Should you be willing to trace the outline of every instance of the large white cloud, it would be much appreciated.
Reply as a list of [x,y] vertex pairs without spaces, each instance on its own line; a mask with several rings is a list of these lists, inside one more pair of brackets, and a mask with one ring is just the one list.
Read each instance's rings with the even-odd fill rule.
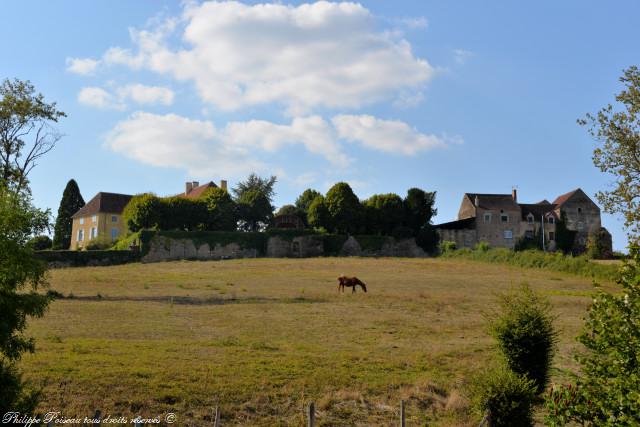
[[67,67],[67,71],[77,74],[84,75],[89,75],[93,73],[99,65],[99,61],[94,59],[86,58],[67,58],[66,61]]
[[143,163],[155,166],[180,168],[188,170],[191,175],[204,178],[214,175],[238,176],[252,170],[272,169],[278,165],[266,165],[260,160],[265,152],[275,152],[285,146],[300,145],[311,153],[321,157],[338,168],[348,165],[350,160],[343,150],[343,140],[355,141],[367,148],[402,155],[412,155],[420,151],[446,146],[447,141],[435,136],[422,134],[403,122],[383,120],[370,116],[342,115],[334,117],[330,123],[319,116],[313,116],[293,119],[290,124],[278,124],[262,120],[254,120],[243,122],[232,122],[218,130],[211,121],[195,120],[173,114],[159,115],[143,112],[136,112],[116,125],[107,137],[106,146],[112,150]]
[[[392,31],[382,32],[375,29],[375,19],[365,7],[356,3],[334,3],[323,1],[294,7],[280,4],[247,5],[236,2],[210,2],[186,7],[179,26],[174,19],[154,30],[131,30],[133,48],[111,47],[101,59],[106,64],[122,64],[135,69],[143,68],[170,75],[179,80],[194,82],[199,94],[205,101],[225,110],[234,110],[253,105],[282,103],[292,115],[306,113],[316,108],[357,108],[376,101],[394,98],[403,90],[419,91],[435,72],[426,60],[415,57],[409,43]],[[171,48],[170,36],[178,32],[182,36],[183,48]]]
[[440,147],[444,147],[446,143],[445,139],[432,135],[423,134],[412,128],[406,123],[401,121],[385,120],[368,115],[340,115],[331,119],[340,138],[351,141],[357,142],[368,148],[390,153],[406,155],[412,155],[418,152]]
[[126,105],[124,104],[110,93],[102,88],[96,87],[86,87],[81,89],[77,98],[79,103],[99,109],[109,109],[122,110],[126,108]]

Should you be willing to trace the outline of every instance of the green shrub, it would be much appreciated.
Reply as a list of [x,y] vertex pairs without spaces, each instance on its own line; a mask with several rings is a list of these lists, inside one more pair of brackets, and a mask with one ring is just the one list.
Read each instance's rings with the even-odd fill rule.
[[160,222],[162,211],[162,202],[158,197],[150,193],[139,194],[134,196],[125,207],[123,211],[123,218],[128,230],[134,232],[145,229],[157,228]]
[[548,382],[550,369],[557,342],[557,332],[553,325],[554,318],[551,314],[551,307],[548,301],[531,290],[527,285],[523,284],[518,290],[500,296],[499,310],[491,314],[489,320],[489,327],[491,335],[497,340],[499,349],[504,356],[508,367],[518,374],[523,375],[534,382],[538,392],[542,392]]
[[600,264],[591,262],[586,256],[578,256],[564,255],[560,252],[545,252],[534,250],[529,250],[518,252],[505,248],[492,248],[487,251],[475,251],[462,249],[458,250],[443,250],[443,245],[448,242],[441,242],[441,254],[443,257],[468,259],[478,261],[507,264],[525,268],[542,268],[554,271],[570,273],[592,278],[597,278],[612,281],[616,280],[618,276],[618,266],[612,265]]
[[44,235],[35,236],[27,243],[32,247],[34,251],[46,250],[52,248],[52,241],[49,237]]
[[440,245],[440,252],[443,254],[454,252],[457,248],[457,246],[456,242],[450,241],[441,241],[439,247]]
[[488,242],[485,242],[483,241],[476,244],[474,249],[477,251],[486,252],[490,249],[490,246]]
[[488,416],[490,421],[489,426],[494,427],[528,427],[533,425],[533,404],[536,397],[536,387],[533,381],[512,371],[504,366],[486,370],[471,382],[471,399],[474,407],[479,417]]
[[613,295],[599,289],[589,309],[583,330],[577,339],[587,349],[576,357],[581,366],[581,375],[573,386],[555,386],[548,396],[546,405],[549,410],[546,420],[549,425],[564,425],[571,421],[582,425],[605,426],[640,426],[640,333],[640,248],[633,248],[630,255],[632,259],[623,265],[619,282],[623,291]]
[[88,243],[84,247],[85,249],[90,251],[99,250],[105,250],[111,248],[115,243],[109,238],[105,236],[94,238],[88,241]]

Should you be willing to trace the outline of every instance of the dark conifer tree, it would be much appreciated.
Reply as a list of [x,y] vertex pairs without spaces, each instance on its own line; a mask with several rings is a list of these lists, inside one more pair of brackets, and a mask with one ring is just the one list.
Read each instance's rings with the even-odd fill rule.
[[64,191],[58,211],[54,230],[53,249],[66,249],[70,248],[72,228],[72,215],[86,204],[81,194],[78,186],[75,180],[71,179],[67,184]]

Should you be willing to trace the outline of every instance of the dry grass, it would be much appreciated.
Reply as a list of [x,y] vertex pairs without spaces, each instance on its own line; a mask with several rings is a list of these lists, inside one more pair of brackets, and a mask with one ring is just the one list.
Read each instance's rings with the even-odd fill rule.
[[[51,272],[51,287],[69,298],[55,301],[46,316],[30,323],[29,333],[37,338],[37,353],[23,357],[21,365],[29,379],[44,386],[41,410],[59,410],[68,416],[90,415],[96,407],[109,414],[156,416],[175,411],[179,425],[201,425],[211,418],[211,409],[220,404],[225,425],[297,426],[304,424],[303,408],[310,399],[317,402],[319,425],[392,425],[397,419],[399,399],[407,400],[408,425],[474,425],[463,391],[468,378],[494,358],[491,339],[486,334],[482,313],[495,305],[495,294],[523,281],[552,299],[561,332],[561,351],[555,362],[561,369],[576,369],[571,356],[592,287],[588,280],[574,276],[452,259],[397,259],[317,258],[301,260],[285,259],[262,259],[215,262],[176,262],[57,270]],[[370,292],[338,295],[336,277],[341,274],[356,275],[366,282]],[[555,379],[562,379],[562,371],[555,371]]]

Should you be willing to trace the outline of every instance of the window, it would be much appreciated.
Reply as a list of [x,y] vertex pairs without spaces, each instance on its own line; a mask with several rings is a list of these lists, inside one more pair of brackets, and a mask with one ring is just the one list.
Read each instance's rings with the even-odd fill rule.
[[79,228],[77,236],[77,240],[78,242],[83,241],[84,235],[84,230]]
[[84,224],[84,218],[80,218],[79,221],[79,222],[81,225]]
[[90,240],[95,238],[96,236],[97,238],[97,229],[96,227],[92,227],[90,230]]
[[582,231],[584,228],[584,223],[580,221],[581,222],[577,222],[576,228],[578,229],[576,230]]
[[531,224],[534,222],[534,217],[530,212],[527,216],[527,221],[530,225]]
[[492,216],[491,213],[485,213],[483,217],[484,218],[484,222],[486,223],[490,223],[491,221]]
[[501,214],[501,222],[505,223],[509,221],[509,216],[506,214]]
[[504,239],[512,239],[513,237],[513,235],[512,230],[505,230],[503,233]]
[[92,218],[92,222],[95,223],[97,222],[97,215],[93,215]]
[[577,211],[578,209],[578,213],[582,213],[582,208],[580,207],[578,207]]
[[555,218],[553,216],[549,216],[548,219],[548,223],[550,224],[554,224],[555,222]]
[[111,239],[113,240],[117,239],[119,232],[120,231],[116,228],[111,228]]
[[112,223],[116,223],[118,219],[119,218],[115,215],[114,214],[111,218]]
[[554,241],[555,239],[555,234],[556,233],[552,232],[547,233],[549,234],[549,239],[550,241]]
[[533,230],[526,230],[525,233],[525,238],[528,239],[532,239],[534,238],[534,234]]

